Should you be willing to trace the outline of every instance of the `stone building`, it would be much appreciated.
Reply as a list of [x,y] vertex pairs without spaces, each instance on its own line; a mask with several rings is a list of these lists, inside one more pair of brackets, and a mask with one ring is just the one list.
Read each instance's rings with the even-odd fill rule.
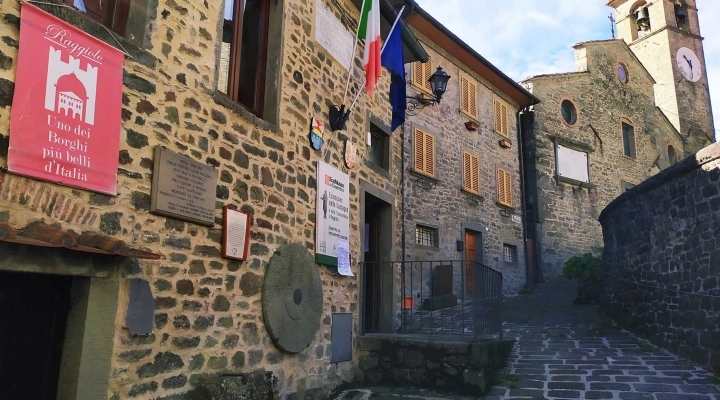
[[616,0],[607,4],[616,10],[619,39],[579,43],[574,46],[577,71],[532,77],[523,82],[532,93],[541,99],[542,103],[523,113],[522,129],[526,175],[526,220],[531,265],[539,266],[532,273],[534,279],[549,278],[561,271],[564,262],[574,255],[587,252],[600,253],[604,244],[598,217],[603,208],[621,193],[715,140],[706,76],[696,8],[693,1],[632,2]]
[[[72,399],[180,399],[215,378],[229,376],[252,398],[248,382],[258,382],[255,389],[270,381],[281,396],[322,392],[352,378],[356,361],[350,354],[331,351],[338,342],[352,347],[362,300],[358,261],[362,260],[362,231],[370,218],[384,234],[369,246],[391,261],[401,257],[402,135],[388,134],[386,169],[371,165],[365,143],[371,122],[388,125],[391,113],[387,101],[389,78],[386,72],[371,97],[363,93],[344,130],[333,132],[326,127],[321,150],[313,149],[309,136],[312,116],[326,124],[329,106],[341,103],[348,69],[337,58],[343,49],[330,51],[318,43],[318,17],[331,22],[338,39],[353,39],[359,6],[347,0],[204,1],[117,1],[110,11],[95,0],[85,0],[81,10],[44,3],[38,6],[70,24],[64,29],[78,29],[128,53],[122,65],[122,103],[118,100],[119,153],[103,161],[117,162],[117,193],[105,194],[56,182],[8,172],[8,160],[19,150],[12,144],[28,132],[11,131],[11,115],[22,115],[26,103],[18,101],[18,53],[32,44],[21,39],[20,27],[29,3],[0,2],[0,196],[0,311],[0,334],[0,398],[34,397]],[[322,285],[320,305],[308,311],[317,330],[269,333],[263,314],[265,302],[276,303],[274,307],[301,305],[304,291],[263,295],[265,272],[288,244],[299,244],[309,258],[315,252],[316,200],[318,186],[317,170],[320,159],[348,176],[349,246],[353,277],[340,276],[336,268],[309,264],[301,275]],[[155,212],[159,149],[204,172],[209,165],[214,176],[201,181],[211,189],[194,191],[193,196],[211,201],[209,224]],[[224,257],[223,209],[229,205],[251,215],[249,254],[244,262]],[[311,335],[299,353],[282,351],[275,345],[280,334],[290,337]],[[428,56],[405,27],[406,62],[426,61]],[[360,149],[356,167],[346,168],[343,145],[346,140]],[[391,6],[383,2],[383,37],[395,16]],[[128,326],[149,321],[149,332],[132,334]],[[358,69],[351,80],[351,97],[361,86]],[[248,39],[243,33],[252,29],[263,34]],[[363,47],[359,44],[354,62],[359,65]],[[100,125],[110,139],[118,133]],[[28,54],[40,61],[46,53]],[[382,300],[393,308],[391,295]],[[109,138],[100,145],[114,146]],[[67,45],[76,52],[87,49]]]
[[[424,64],[412,63],[407,65],[408,96],[432,96],[429,79],[438,67],[451,76],[447,89],[438,104],[425,106],[415,99],[402,129],[404,166],[404,203],[405,261],[475,260],[503,273],[503,291],[513,294],[526,284],[524,237],[522,226],[522,196],[517,124],[518,111],[537,102],[536,98],[485,59],[412,1],[404,1],[412,11],[405,18],[428,53],[430,61]],[[453,294],[472,294],[475,277],[471,267],[453,264]],[[412,295],[416,298],[438,296],[428,284],[425,288],[414,287]],[[430,279],[436,271],[424,274]]]

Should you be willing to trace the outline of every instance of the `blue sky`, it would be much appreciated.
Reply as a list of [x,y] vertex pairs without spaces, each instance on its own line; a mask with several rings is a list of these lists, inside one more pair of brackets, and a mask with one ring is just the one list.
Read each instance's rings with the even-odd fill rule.
[[[573,45],[579,42],[611,38],[609,15],[614,14],[612,9],[606,6],[607,0],[505,0],[501,1],[477,0],[416,0],[419,5],[506,74],[517,81],[539,74],[575,71]],[[716,129],[720,128],[720,75],[720,25],[716,19],[720,14],[720,0],[697,0],[699,10],[701,35],[705,38],[704,45],[706,66],[714,112]],[[720,137],[716,130],[716,137]]]

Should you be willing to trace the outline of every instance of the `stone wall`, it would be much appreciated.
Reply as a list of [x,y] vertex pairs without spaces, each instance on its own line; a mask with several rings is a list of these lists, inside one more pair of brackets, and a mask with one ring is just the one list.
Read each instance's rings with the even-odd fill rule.
[[497,382],[500,373],[506,364],[513,346],[514,340],[481,341],[473,343],[445,341],[429,341],[425,339],[368,337],[362,337],[359,346],[359,365],[362,381],[372,385],[405,386],[439,390],[445,393],[453,393],[469,395],[476,397],[489,391]]
[[[483,263],[503,273],[504,290],[509,293],[515,293],[526,284],[526,272],[522,225],[512,221],[511,215],[522,216],[517,135],[515,114],[519,106],[483,78],[474,73],[457,59],[418,33],[419,39],[433,59],[433,71],[439,66],[452,77],[440,104],[425,108],[416,116],[408,117],[404,128],[405,188],[405,210],[406,248],[408,261],[457,260],[465,259],[465,252],[457,250],[456,241],[465,241],[464,230],[469,229],[480,234],[482,239],[477,250]],[[428,179],[413,172],[413,131],[415,126],[435,136],[435,179]],[[477,104],[479,129],[470,132],[463,124],[471,119],[460,112],[460,80],[461,72],[470,76],[478,83]],[[480,196],[463,191],[463,150],[478,155],[480,167],[479,182]],[[508,125],[511,148],[502,148],[498,143],[503,137],[494,132],[493,96],[498,96],[510,104],[508,111]],[[497,177],[498,167],[512,174],[512,208],[498,204]],[[416,224],[438,229],[437,247],[417,244],[415,234]],[[514,263],[505,263],[503,256],[503,244],[516,246],[518,255]],[[461,268],[455,268],[454,291],[462,291]],[[408,95],[413,96],[419,92],[409,84]]]
[[[261,293],[265,268],[274,250],[286,243],[298,241],[314,252],[316,163],[329,146],[326,160],[335,167],[350,173],[351,251],[355,275],[360,252],[359,206],[361,181],[378,188],[400,200],[400,161],[392,159],[390,174],[380,174],[363,163],[368,112],[389,122],[390,111],[387,104],[389,78],[385,72],[373,98],[362,94],[345,131],[333,133],[327,127],[323,152],[311,149],[308,134],[311,115],[327,122],[328,106],[342,101],[346,71],[314,41],[314,1],[296,0],[272,1],[273,7],[279,7],[280,45],[270,49],[270,64],[278,67],[278,83],[267,96],[279,96],[275,114],[261,120],[215,90],[219,62],[223,1],[160,0],[153,3],[146,29],[147,47],[140,48],[121,38],[120,42],[133,57],[125,59],[121,137],[117,196],[99,195],[0,171],[0,220],[18,228],[40,220],[67,230],[99,232],[164,256],[161,261],[142,261],[122,279],[141,278],[150,281],[156,304],[153,334],[133,337],[124,326],[128,297],[126,282],[121,282],[108,396],[114,400],[129,398],[168,398],[188,391],[201,376],[264,370],[274,373],[280,395],[333,386],[352,378],[353,362],[332,365],[330,335],[333,312],[359,313],[359,278],[343,278],[320,266],[324,295],[322,324],[309,348],[297,355],[282,353],[272,344],[264,326],[261,307]],[[217,168],[215,225],[210,228],[149,213],[154,148],[158,144]],[[9,138],[9,126],[19,40],[20,2],[0,2],[0,166],[6,167]],[[249,260],[232,262],[221,257],[222,207],[230,204],[253,214]],[[51,12],[111,44],[117,44],[104,28],[68,8],[46,7]],[[324,2],[341,21],[357,19],[358,11],[348,0]],[[350,139],[359,149],[357,168],[348,171],[343,165],[343,139]],[[357,68],[351,86],[353,95],[363,81]],[[400,136],[390,137],[394,154],[400,154]],[[400,232],[400,213],[394,213],[395,232]],[[400,236],[392,238],[394,250],[400,248]]]
[[[549,279],[560,272],[565,261],[574,255],[590,252],[597,254],[601,252],[603,244],[600,224],[596,221],[602,208],[623,192],[623,183],[635,185],[670,165],[667,149],[670,144],[682,155],[683,140],[654,104],[653,80],[626,45],[620,39],[578,44],[575,48],[578,72],[533,77],[526,82],[532,92],[543,101],[531,111],[529,127],[524,133],[526,165],[530,167],[527,174],[528,202],[532,208],[531,220],[538,249],[542,278]],[[582,185],[558,179],[556,161],[556,143],[588,154],[590,182]],[[636,158],[624,156],[621,121],[627,121],[634,126]],[[566,100],[575,105],[577,119],[574,124],[566,123],[561,113],[561,103]],[[620,62],[627,67],[629,78],[628,84],[621,83],[615,72]]]
[[606,207],[600,215],[605,245],[604,251],[605,293],[603,305],[622,327],[645,336],[652,342],[699,364],[720,372],[720,336],[718,322],[720,318],[720,182],[720,144],[713,144],[620,196]]

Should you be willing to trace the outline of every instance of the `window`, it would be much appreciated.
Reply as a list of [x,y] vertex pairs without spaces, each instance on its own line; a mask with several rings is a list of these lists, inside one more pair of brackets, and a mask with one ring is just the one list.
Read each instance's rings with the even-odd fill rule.
[[589,183],[589,162],[588,153],[584,151],[574,149],[558,144],[556,147],[556,164],[558,178],[573,183],[581,182],[582,183]]
[[479,194],[479,161],[478,157],[466,152],[463,152],[463,190],[467,191],[472,193]]
[[226,94],[233,100],[238,102],[254,114],[262,117],[263,112],[267,56],[270,1],[266,0],[226,0],[225,4],[220,61],[220,69],[217,89]]
[[130,8],[131,0],[63,0],[64,3],[84,13],[90,18],[106,26],[122,36],[125,36]]
[[430,177],[434,177],[435,167],[435,140],[433,136],[424,132],[416,128],[414,130],[414,170],[417,172]]
[[667,150],[668,156],[668,158],[670,165],[677,163],[677,155],[676,151],[672,145],[669,145]]
[[496,98],[494,101],[494,131],[504,136],[508,137],[508,127],[507,114],[508,112],[506,104],[500,100]]
[[618,64],[616,68],[616,72],[617,76],[621,83],[625,84],[628,83],[629,77],[627,69],[625,65],[623,64]]
[[389,169],[389,158],[390,136],[378,126],[371,122],[370,127],[370,145],[367,152],[368,156],[368,160],[372,162],[381,168],[387,170]]
[[635,185],[625,181],[621,181],[621,193],[623,193],[635,187]]
[[477,118],[478,111],[477,108],[477,83],[465,74],[461,74],[460,81],[461,91],[460,106],[461,104],[460,112],[476,121]]
[[416,243],[420,245],[434,247],[438,247],[438,240],[437,229],[420,225],[416,225]]
[[503,257],[505,262],[508,263],[513,263],[513,264],[517,262],[517,247],[512,245],[507,244],[503,244]]
[[574,125],[577,121],[577,112],[574,104],[569,100],[563,100],[561,104],[561,114],[565,122],[569,125]]
[[497,172],[498,194],[498,202],[503,205],[510,207],[513,205],[512,198],[512,181],[510,173],[502,169],[498,169]]
[[418,89],[429,94],[432,94],[432,88],[429,80],[433,73],[432,67],[433,63],[432,55],[431,57],[430,55],[427,63],[414,62],[412,65],[411,83]]
[[626,123],[627,122],[622,122],[623,151],[625,156],[632,158],[636,158],[636,148],[634,130],[633,126]]

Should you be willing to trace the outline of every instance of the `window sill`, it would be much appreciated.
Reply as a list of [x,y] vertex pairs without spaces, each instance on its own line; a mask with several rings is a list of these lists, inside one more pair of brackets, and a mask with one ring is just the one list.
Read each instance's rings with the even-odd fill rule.
[[509,135],[505,135],[493,129],[493,131],[492,131],[494,135],[501,139],[510,140],[510,139]]
[[212,97],[216,104],[223,107],[234,114],[239,116],[256,125],[261,129],[270,131],[281,136],[281,132],[278,126],[259,117],[252,113],[239,103],[233,100],[228,95],[217,90],[213,90]]
[[636,157],[631,157],[624,154],[623,153],[623,158],[625,158],[626,159],[637,163],[638,161]]
[[597,187],[593,184],[588,182],[585,182],[561,176],[557,176],[555,177],[558,182],[561,182],[576,186],[578,186],[582,188],[587,188],[589,189]]
[[367,166],[372,170],[378,173],[384,177],[390,179],[391,177],[389,170],[382,167],[373,161],[370,161],[372,160],[366,158],[365,161],[366,166]]
[[501,209],[503,210],[510,211],[514,212],[518,210],[512,206],[509,206],[498,201],[496,201],[496,206]]
[[424,174],[420,172],[418,172],[413,169],[414,170],[410,170],[410,175],[427,180],[434,183],[437,183],[442,182],[438,179]]
[[484,201],[484,197],[478,193],[472,192],[467,190],[463,188],[461,188],[461,193],[465,194],[467,196],[475,198],[481,201]]
[[479,118],[476,116],[471,115],[471,114],[464,111],[465,110],[460,110],[460,114],[465,117],[476,123],[479,124]]
[[419,250],[436,251],[440,251],[439,246],[431,246],[415,243],[414,244],[414,248],[418,249]]
[[149,52],[122,36],[112,31],[100,23],[92,19],[83,13],[70,7],[63,7],[58,4],[52,3],[45,4],[41,3],[33,3],[38,7],[52,15],[79,29],[113,47],[118,48],[118,41],[131,58],[133,62],[138,63],[149,68],[156,69],[157,58]]

